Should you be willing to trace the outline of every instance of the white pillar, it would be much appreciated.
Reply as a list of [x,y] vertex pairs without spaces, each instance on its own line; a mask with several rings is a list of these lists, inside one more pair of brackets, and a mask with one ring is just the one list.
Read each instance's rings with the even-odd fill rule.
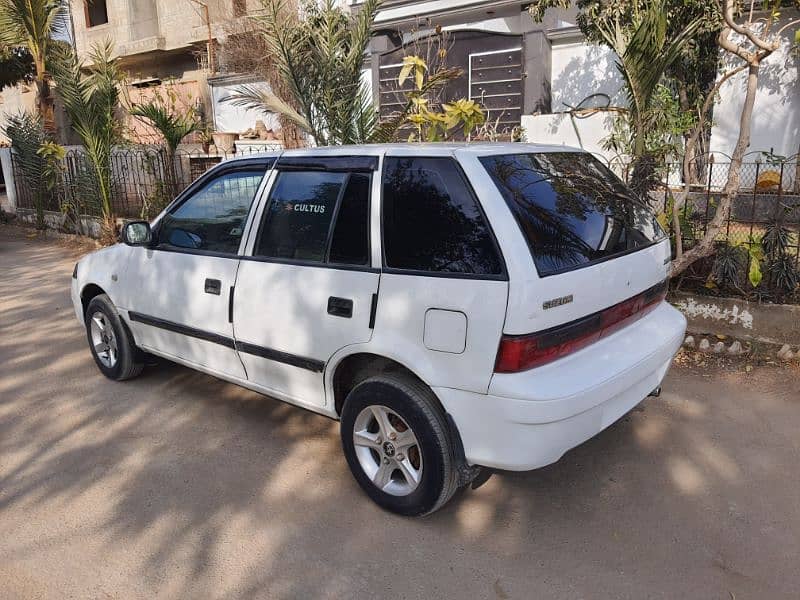
[[0,168],[3,172],[6,190],[6,199],[2,204],[2,209],[7,212],[15,213],[17,207],[16,190],[11,159],[11,148],[0,148]]

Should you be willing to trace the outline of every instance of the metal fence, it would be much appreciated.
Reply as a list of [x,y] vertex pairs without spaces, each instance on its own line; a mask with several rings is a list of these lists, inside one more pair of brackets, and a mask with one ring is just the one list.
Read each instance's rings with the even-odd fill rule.
[[[796,160],[791,161],[753,162],[742,164],[738,194],[733,202],[730,213],[717,237],[717,241],[747,247],[760,244],[764,234],[771,225],[779,224],[790,231],[788,252],[794,255],[796,264],[800,263],[800,166]],[[727,180],[730,163],[712,161],[699,174],[698,183],[691,186],[688,199],[682,211],[682,236],[685,247],[689,247],[706,234],[709,222],[713,219]],[[682,185],[680,181],[680,165],[669,165],[663,195],[663,210],[670,214],[671,198]]]
[[[163,147],[155,146],[120,147],[113,151],[110,161],[110,193],[112,209],[116,216],[126,218],[149,218],[154,216],[183,189],[214,165],[234,157],[281,150],[280,144],[264,144],[238,147],[231,153],[178,150],[171,159]],[[34,210],[37,193],[41,193],[45,210],[94,217],[102,216],[98,177],[91,162],[83,149],[69,149],[60,164],[57,183],[52,190],[42,190],[41,181],[33,181],[23,172],[18,157],[11,155],[18,208]]]

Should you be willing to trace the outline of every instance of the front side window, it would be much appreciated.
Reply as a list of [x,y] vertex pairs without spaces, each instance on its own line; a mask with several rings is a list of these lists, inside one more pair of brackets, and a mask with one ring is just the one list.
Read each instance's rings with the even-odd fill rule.
[[595,158],[587,153],[566,152],[485,156],[480,159],[514,215],[524,235],[540,276],[546,276],[588,265],[660,241],[665,235],[651,210],[643,203],[607,168]]
[[356,265],[365,265],[369,262],[368,243],[369,199],[370,175],[360,173],[313,171],[285,171],[279,173],[270,195],[256,244],[254,256],[304,262]]
[[237,171],[224,174],[210,181],[162,219],[158,234],[159,244],[173,247],[233,254],[237,253],[248,213],[264,173],[263,169],[255,171]]
[[383,186],[383,228],[386,267],[416,271],[484,275],[502,275],[502,263],[486,220],[472,191],[454,160],[447,157],[390,157],[386,159]]

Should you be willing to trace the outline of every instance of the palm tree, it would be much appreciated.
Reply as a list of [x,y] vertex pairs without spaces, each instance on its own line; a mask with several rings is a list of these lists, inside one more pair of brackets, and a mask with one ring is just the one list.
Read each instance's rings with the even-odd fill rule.
[[41,118],[37,113],[29,112],[24,112],[9,117],[3,129],[5,134],[9,137],[13,151],[15,164],[19,166],[19,172],[24,186],[32,196],[36,215],[36,229],[45,230],[44,211],[44,205],[46,198],[46,191],[44,183],[45,159],[37,151],[47,140],[47,135],[43,127]]
[[694,18],[670,40],[667,35],[668,25],[668,15],[666,0],[655,0],[641,7],[637,3],[633,3],[629,20],[616,17],[604,17],[600,14],[587,16],[594,17],[593,24],[604,44],[613,49],[618,58],[617,66],[625,82],[625,91],[628,97],[630,123],[633,134],[633,156],[635,160],[644,156],[646,152],[646,137],[652,102],[658,85],[669,66],[676,61],[704,22],[701,17]]
[[47,131],[53,131],[55,127],[52,96],[49,83],[50,79],[49,72],[51,52],[57,44],[56,37],[66,32],[68,19],[67,6],[65,0],[0,0],[0,45],[26,48],[32,57],[35,69],[35,79],[37,91],[37,109]]
[[136,104],[131,107],[130,114],[146,122],[161,134],[167,147],[173,154],[182,140],[189,134],[201,129],[202,124],[194,115],[193,110],[178,115],[156,101],[149,102]]
[[90,65],[84,65],[71,48],[65,50],[53,63],[53,75],[57,85],[56,90],[72,123],[72,127],[83,143],[88,161],[88,173],[100,201],[103,219],[104,234],[108,239],[114,236],[115,230],[112,200],[112,182],[111,153],[114,145],[122,139],[122,126],[118,114],[120,92],[118,85],[123,79],[115,60],[111,58],[113,45],[109,41],[102,45],[94,46],[89,55]]
[[177,174],[175,168],[175,158],[177,147],[184,138],[191,133],[199,130],[203,127],[193,108],[181,113],[173,112],[159,100],[152,100],[148,102],[133,105],[129,112],[133,116],[145,122],[158,131],[164,139],[165,149],[166,176],[169,195],[175,195],[178,191]]
[[270,52],[283,97],[249,86],[243,86],[227,99],[235,104],[279,113],[314,138],[318,145],[361,143],[368,141],[378,125],[378,115],[374,108],[370,91],[361,78],[363,60],[372,32],[372,25],[381,0],[365,0],[355,17],[345,13],[334,0],[326,0],[319,6],[308,3],[304,17],[293,27],[285,27],[287,11],[292,10],[285,0],[262,0],[264,11],[254,18]]

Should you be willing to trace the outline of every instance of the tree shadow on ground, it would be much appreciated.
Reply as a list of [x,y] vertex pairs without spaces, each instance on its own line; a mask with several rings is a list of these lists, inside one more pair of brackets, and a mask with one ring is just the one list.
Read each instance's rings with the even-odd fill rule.
[[[662,399],[651,399],[600,435],[571,452],[555,465],[529,473],[497,473],[480,489],[462,493],[436,515],[406,520],[381,511],[358,489],[341,454],[336,422],[173,364],[147,368],[141,377],[121,385],[104,379],[94,365],[69,303],[68,290],[72,261],[52,245],[5,239],[0,229],[0,483],[0,562],[34,569],[49,560],[51,576],[75,596],[100,595],[106,587],[118,586],[126,597],[434,597],[448,595],[470,597],[594,596],[602,591],[622,596],[717,597],[725,590],[746,595],[789,596],[799,582],[792,557],[800,553],[800,510],[791,489],[773,489],[797,454],[792,395],[755,397],[751,406],[726,402],[726,395],[736,394],[737,381],[675,378]],[[76,577],[75,572],[88,573],[90,584]]]

